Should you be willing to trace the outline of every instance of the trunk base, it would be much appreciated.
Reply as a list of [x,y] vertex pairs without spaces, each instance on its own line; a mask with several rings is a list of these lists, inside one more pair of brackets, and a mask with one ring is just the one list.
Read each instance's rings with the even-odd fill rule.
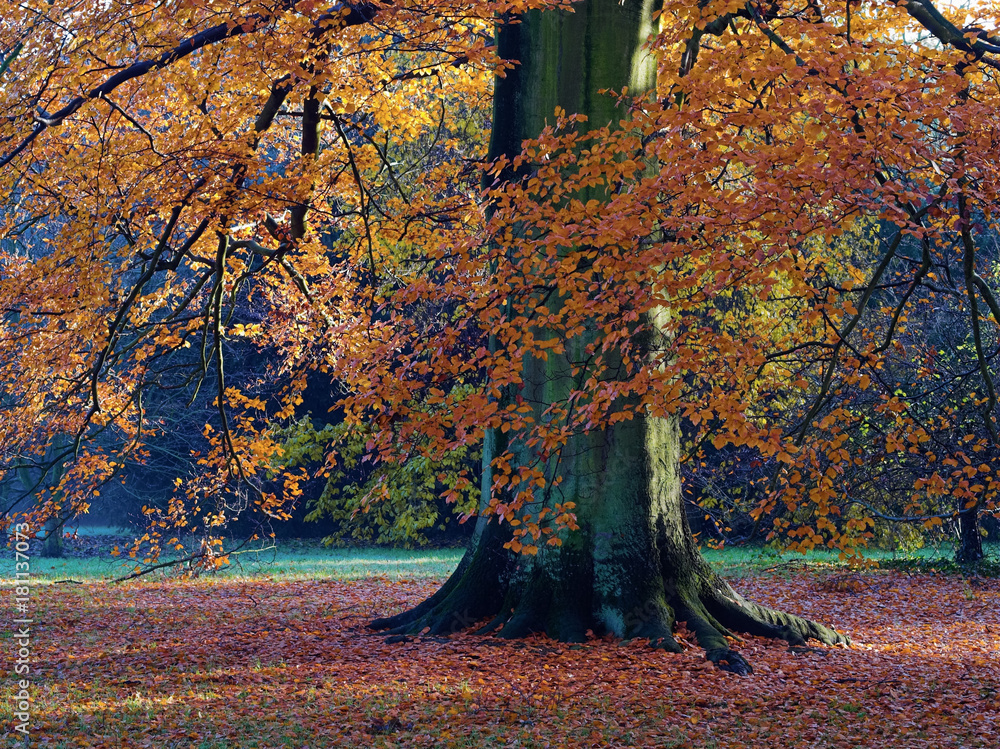
[[551,564],[526,562],[503,548],[504,534],[491,523],[478,544],[465,555],[455,572],[437,593],[411,610],[369,623],[371,629],[387,631],[392,637],[418,634],[449,635],[486,621],[476,632],[513,640],[538,632],[563,642],[581,642],[594,635],[612,634],[627,639],[646,638],[652,647],[679,653],[682,649],[674,636],[675,625],[683,621],[706,653],[706,658],[723,670],[742,675],[753,673],[750,664],[731,647],[731,639],[739,633],[784,640],[791,645],[804,645],[810,638],[827,645],[848,644],[846,636],[813,621],[748,602],[717,576],[699,556],[683,566],[674,565],[655,587],[641,586],[643,596],[617,594],[635,604],[625,612],[608,605],[607,593],[585,584],[596,576],[587,574],[553,577]]

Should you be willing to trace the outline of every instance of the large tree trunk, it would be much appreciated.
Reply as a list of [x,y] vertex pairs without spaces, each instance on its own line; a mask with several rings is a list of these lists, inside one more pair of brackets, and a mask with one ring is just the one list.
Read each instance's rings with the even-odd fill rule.
[[[575,501],[579,530],[571,532],[562,546],[542,545],[536,556],[518,556],[503,547],[510,538],[509,526],[480,517],[471,546],[454,574],[435,595],[409,612],[371,623],[373,627],[401,633],[448,633],[491,618],[485,629],[510,638],[540,631],[562,641],[580,641],[590,632],[648,638],[654,646],[678,650],[672,631],[676,621],[684,621],[713,661],[730,670],[746,673],[750,668],[730,647],[725,637],[735,631],[778,637],[798,644],[810,637],[829,643],[844,641],[836,632],[800,618],[759,607],[740,598],[701,558],[688,526],[682,501],[679,471],[679,430],[676,420],[638,416],[606,429],[573,436],[558,455],[548,459],[546,477],[559,479],[559,502]],[[557,107],[588,116],[590,127],[600,127],[626,116],[601,89],[648,91],[654,84],[655,64],[642,47],[652,28],[653,0],[586,0],[575,5],[575,12],[532,12],[498,31],[500,55],[521,63],[496,83],[493,156],[518,154],[523,139],[536,136]],[[564,400],[576,385],[570,369],[586,360],[585,347],[597,334],[593,332],[565,342],[565,353],[524,362],[522,395],[539,420],[547,405]],[[484,450],[483,495],[490,496],[490,460],[499,450],[509,449],[522,465],[535,465],[537,457],[513,436],[488,434]],[[536,338],[551,337],[546,331],[533,331]]]

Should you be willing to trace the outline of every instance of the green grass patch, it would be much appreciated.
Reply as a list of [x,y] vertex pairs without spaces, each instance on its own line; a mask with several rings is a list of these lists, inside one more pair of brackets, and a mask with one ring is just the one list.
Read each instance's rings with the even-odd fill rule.
[[[374,548],[364,549],[342,549],[310,548],[284,549],[272,546],[263,549],[245,550],[231,555],[229,566],[213,574],[225,577],[273,578],[286,580],[323,579],[354,580],[372,577],[385,577],[393,580],[447,577],[461,559],[464,549],[407,550]],[[48,584],[64,581],[90,582],[95,581],[110,581],[127,575],[134,567],[134,563],[109,556],[46,558],[32,554],[30,561],[31,580],[36,584]],[[183,569],[175,567],[150,573],[149,578],[160,579],[178,575]],[[14,567],[12,562],[2,578],[13,578]]]
[[224,576],[271,576],[282,579],[301,579],[322,578],[353,580],[371,577],[387,577],[391,579],[446,578],[455,568],[463,555],[465,549],[408,550],[385,548],[353,549],[347,548],[328,549],[322,548],[297,551],[284,551],[278,548],[238,552],[230,556],[231,565],[218,573]]
[[[727,575],[736,577],[764,572],[775,572],[790,568],[803,567],[849,567],[848,563],[840,559],[838,550],[816,549],[807,553],[783,552],[767,546],[732,546],[721,549],[702,548],[702,554],[716,569]],[[1000,576],[1000,544],[987,542],[984,546],[985,560],[976,566],[960,565],[954,562],[954,549],[948,546],[928,547],[906,552],[875,549],[864,550],[862,556],[864,560],[876,562],[879,568],[894,569],[952,574],[976,574],[988,576]]]
[[[465,551],[461,548],[425,549],[410,550],[378,547],[358,548],[328,548],[316,540],[293,539],[261,542],[256,548],[247,548],[231,553],[229,566],[213,574],[229,578],[268,578],[288,580],[328,579],[349,580],[383,577],[393,580],[445,578],[454,570]],[[108,552],[113,544],[124,544],[130,531],[105,527],[85,527],[77,530],[89,548],[86,556],[77,556],[71,541],[67,542],[68,557],[54,559],[41,557],[37,551],[32,554],[30,562],[33,582],[42,584],[66,581],[109,581],[125,576],[135,568],[132,562],[111,556]],[[764,572],[777,574],[798,568],[843,568],[847,566],[835,550],[817,549],[806,554],[778,551],[769,547],[733,547],[718,549],[702,548],[702,554],[719,571],[729,577],[740,577]],[[958,565],[953,560],[953,549],[946,547],[929,547],[905,553],[871,549],[864,552],[863,559],[874,561],[882,568],[953,574],[1000,576],[1000,544],[984,544],[987,559],[975,567]],[[178,575],[182,569],[175,567],[151,573],[150,578],[161,579]],[[12,578],[14,569],[11,565],[1,579]],[[102,536],[108,542],[100,545]]]

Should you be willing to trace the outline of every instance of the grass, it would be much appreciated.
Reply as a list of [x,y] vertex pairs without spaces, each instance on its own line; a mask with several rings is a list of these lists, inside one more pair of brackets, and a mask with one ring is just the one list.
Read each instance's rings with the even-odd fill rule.
[[[51,583],[63,580],[91,581],[104,580],[110,580],[118,576],[121,563],[110,558],[73,558],[51,559],[34,556],[30,560],[31,579],[33,583]],[[9,569],[13,571],[13,565],[9,565]]]
[[[448,576],[461,559],[464,549],[325,548],[318,541],[269,542],[231,554],[229,567],[217,573],[224,577],[270,578],[288,580],[329,579],[355,580],[373,577],[385,577],[391,580],[441,578]],[[798,566],[838,567],[844,564],[833,550],[815,550],[807,554],[781,552],[765,547],[728,547],[721,550],[702,548],[703,555],[719,572],[735,577]],[[883,568],[952,573],[977,572],[991,576],[1000,575],[1000,543],[985,544],[987,560],[976,570],[964,569],[952,562],[953,550],[948,547],[926,547],[908,553],[870,549],[865,551],[863,558],[877,562]],[[109,555],[50,559],[34,554],[30,562],[33,582],[43,584],[67,580],[82,581],[110,581],[128,574],[133,565]],[[132,533],[127,530],[93,526],[78,528],[77,535],[89,538],[105,536],[120,539]],[[177,574],[175,569],[153,574],[160,579]]]
[[[728,575],[737,577],[748,574],[794,566],[840,567],[845,565],[835,550],[817,549],[805,554],[794,552],[780,552],[767,547],[727,547],[722,550],[703,548],[701,553],[715,568]],[[879,567],[894,569],[960,573],[971,571],[953,563],[954,549],[947,545],[938,547],[926,547],[906,552],[876,549],[864,549],[863,558],[869,561],[877,562]],[[1000,543],[988,543],[983,545],[986,559],[982,565],[982,572],[993,575],[1000,571]]]
[[120,536],[129,533],[130,531],[115,526],[97,525],[79,525],[75,527],[68,526],[64,529],[66,533],[87,537],[112,536]]
[[[230,556],[231,565],[217,574],[223,577],[278,578],[285,580],[325,579],[354,580],[372,577],[385,577],[391,580],[435,578],[445,577],[456,567],[464,549],[407,550],[386,548],[352,549],[329,549],[318,545],[301,548],[282,549],[280,543],[259,548],[241,551]],[[126,575],[133,568],[131,563],[109,556],[45,558],[35,554],[30,559],[31,580],[38,585],[62,581],[109,581]],[[151,574],[155,579],[175,575],[175,569]],[[12,576],[14,567],[11,563],[2,579]]]
[[299,551],[284,551],[278,548],[241,552],[231,556],[231,565],[222,575],[272,576],[288,580],[327,578],[342,580],[354,580],[372,577],[387,577],[391,579],[413,579],[446,577],[455,569],[465,549],[412,550],[392,549],[314,549]]

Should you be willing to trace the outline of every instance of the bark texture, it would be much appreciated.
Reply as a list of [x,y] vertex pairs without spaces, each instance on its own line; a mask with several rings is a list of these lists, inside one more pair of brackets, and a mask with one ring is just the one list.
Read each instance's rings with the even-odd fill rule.
[[812,638],[826,644],[847,642],[843,636],[817,623],[748,602],[713,572],[700,555],[690,533],[683,508],[677,464],[679,437],[675,421],[642,417],[572,440],[576,455],[563,460],[564,500],[575,498],[580,526],[562,547],[543,546],[535,557],[518,556],[502,547],[509,538],[509,527],[481,518],[470,548],[453,575],[435,595],[410,611],[371,623],[373,628],[390,630],[394,634],[449,634],[486,620],[479,631],[515,639],[538,631],[561,641],[583,641],[589,632],[626,638],[647,638],[652,646],[679,652],[680,648],[672,633],[676,621],[684,621],[712,661],[727,670],[745,674],[752,670],[726,639],[738,632],[783,639],[794,645]]
[[956,561],[960,564],[976,564],[984,559],[984,554],[979,523],[979,507],[977,503],[969,508],[962,508],[958,514],[959,542],[956,552]]
[[[539,631],[562,641],[581,641],[591,632],[626,638],[646,637],[655,648],[681,649],[672,634],[676,621],[685,621],[710,659],[729,671],[748,673],[751,667],[731,648],[726,637],[738,632],[781,638],[798,645],[810,637],[829,644],[846,641],[840,634],[813,622],[749,603],[714,573],[698,553],[684,513],[679,472],[679,427],[675,420],[638,416],[609,428],[574,436],[558,454],[541,461],[547,477],[560,479],[551,502],[575,502],[579,526],[560,547],[542,545],[537,556],[518,556],[505,549],[510,527],[481,518],[468,552],[453,575],[435,595],[409,612],[373,622],[371,626],[398,634],[449,633],[485,621],[480,630],[511,639]],[[642,46],[653,29],[653,0],[586,0],[575,5],[575,12],[532,12],[497,32],[500,55],[521,63],[496,83],[493,156],[518,154],[523,139],[536,136],[557,107],[587,115],[590,127],[613,126],[626,115],[601,89],[644,91],[655,85],[655,63]],[[579,384],[572,370],[587,361],[586,347],[599,334],[591,331],[565,342],[565,353],[524,362],[522,396],[540,420],[549,404],[563,401]],[[500,449],[511,451],[520,465],[538,465],[539,458],[514,435],[489,434],[484,449],[483,496],[488,499],[491,485],[490,462]],[[552,337],[552,331],[534,330],[535,338]]]

